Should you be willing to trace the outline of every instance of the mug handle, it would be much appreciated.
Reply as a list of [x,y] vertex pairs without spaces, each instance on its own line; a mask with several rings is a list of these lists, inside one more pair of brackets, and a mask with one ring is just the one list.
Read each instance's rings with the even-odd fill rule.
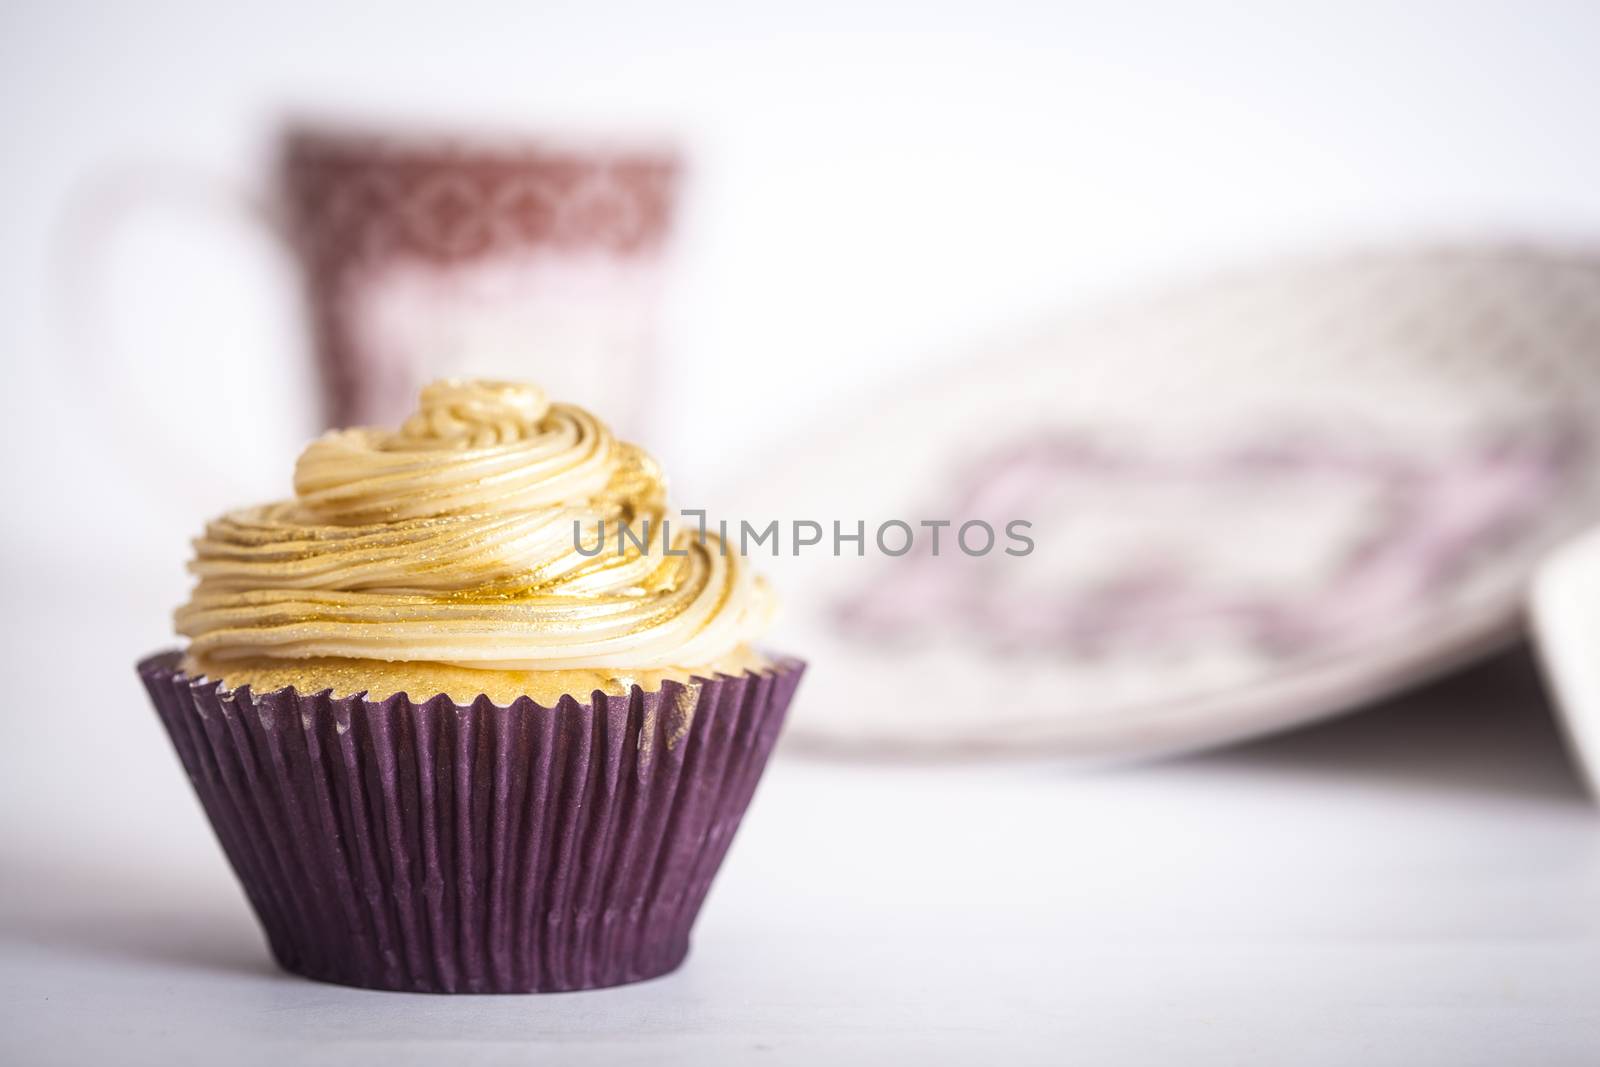
[[[194,441],[185,441],[173,430],[174,420],[147,405],[129,403],[131,359],[121,358],[130,346],[114,335],[107,309],[108,283],[104,273],[108,253],[132,220],[160,208],[244,222],[293,260],[297,252],[284,213],[274,199],[242,182],[180,166],[121,164],[97,172],[70,196],[54,240],[53,302],[64,359],[56,363],[76,394],[96,406],[100,426],[121,441],[155,438],[164,456],[156,462],[125,447],[111,449],[138,478],[161,484],[153,489],[171,495],[176,480],[152,477],[150,472],[179,468],[193,475],[198,465]],[[216,499],[232,499],[220,486]],[[205,481],[222,482],[221,470]]]

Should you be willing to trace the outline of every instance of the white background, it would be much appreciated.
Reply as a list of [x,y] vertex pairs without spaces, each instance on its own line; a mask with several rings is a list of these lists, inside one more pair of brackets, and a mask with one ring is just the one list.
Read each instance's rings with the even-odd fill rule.
[[[228,209],[220,190],[258,186],[275,121],[289,111],[480,120],[507,127],[673,132],[691,147],[694,171],[665,332],[671,376],[654,445],[683,492],[709,500],[825,406],[1041,314],[1151,279],[1276,250],[1406,235],[1600,232],[1600,8],[1590,4],[1226,5],[809,4],[785,16],[750,5],[6,4],[0,16],[0,350],[6,359],[3,560],[8,684],[0,773],[0,1044],[13,1062],[232,1060],[242,1047],[264,1060],[519,1061],[542,1039],[562,1058],[858,1060],[911,1050],[930,1062],[1004,1052],[1015,1059],[1228,1062],[1595,1062],[1600,1036],[1600,860],[1593,818],[1561,756],[1528,662],[1514,659],[1427,698],[1231,754],[1085,779],[1048,766],[930,770],[813,764],[780,755],[709,906],[692,960],[678,976],[620,992],[495,1001],[384,996],[318,987],[275,974],[131,672],[134,658],[166,642],[188,537],[218,507],[285,491],[309,378],[286,261]],[[131,173],[166,197],[96,247],[100,319],[91,357],[63,342],[84,310],[63,300],[66,270],[102,189]]]
[[[760,462],[746,445],[777,443],[812,411],[1066,306],[1143,282],[1277,251],[1415,235],[1600,232],[1600,141],[1592,127],[1600,14],[1592,4],[1030,5],[999,2],[964,5],[809,4],[789,16],[749,4],[275,4],[225,11],[212,4],[8,5],[0,15],[0,132],[7,147],[0,208],[0,323],[10,375],[8,430],[51,451],[15,460],[6,473],[33,505],[6,532],[35,547],[124,551],[179,581],[185,536],[215,508],[287,491],[288,457],[312,427],[300,418],[310,378],[287,261],[245,222],[229,221],[227,190],[261,188],[277,121],[296,114],[463,121],[511,129],[667,133],[687,144],[693,168],[665,337],[671,376],[653,440],[683,496],[705,497]],[[107,193],[134,184],[157,194],[113,233],[89,242]],[[88,366],[124,369],[107,384],[123,408],[113,420],[76,385]],[[119,515],[119,544],[73,526],[89,511]],[[59,344],[64,335],[89,341],[90,356]],[[63,300],[69,279],[96,296]]]

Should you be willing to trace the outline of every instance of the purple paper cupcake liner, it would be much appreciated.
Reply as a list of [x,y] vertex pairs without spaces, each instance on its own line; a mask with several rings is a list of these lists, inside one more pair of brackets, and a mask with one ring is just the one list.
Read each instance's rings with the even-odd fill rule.
[[764,672],[664,684],[658,692],[561,700],[551,709],[524,697],[503,708],[482,697],[464,707],[441,695],[417,704],[401,694],[380,701],[285,689],[263,695],[188,676],[179,670],[180,653],[170,652],[144,659],[137,667],[217,836],[265,930],[273,954],[284,968],[314,979],[386,990],[454,992],[540,992],[604,987],[654,977],[674,970],[687,955],[691,928],[763,770],[804,667],[792,659]]

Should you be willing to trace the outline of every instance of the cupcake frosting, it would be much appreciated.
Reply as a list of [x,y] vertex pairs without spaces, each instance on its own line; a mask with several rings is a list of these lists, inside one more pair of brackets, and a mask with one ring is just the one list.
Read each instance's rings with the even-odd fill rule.
[[234,511],[208,524],[190,566],[199,583],[176,617],[177,631],[190,639],[190,656],[206,661],[327,659],[432,663],[504,671],[655,670],[725,661],[765,628],[772,609],[767,586],[734,551],[696,525],[668,518],[665,480],[656,461],[579,407],[550,403],[539,389],[520,384],[450,380],[425,387],[418,410],[398,431],[364,428],[330,432],[308,446],[295,465],[295,499]]

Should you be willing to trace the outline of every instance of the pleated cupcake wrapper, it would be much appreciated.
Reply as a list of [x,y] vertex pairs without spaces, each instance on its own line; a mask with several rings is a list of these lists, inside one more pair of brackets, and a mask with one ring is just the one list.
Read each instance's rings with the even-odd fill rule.
[[551,709],[524,698],[500,708],[484,697],[464,707],[441,695],[417,704],[401,694],[380,701],[283,690],[260,695],[183,675],[176,652],[143,660],[140,673],[196,792],[282,966],[311,978],[378,989],[462,992],[523,992],[585,989],[645,979],[676,969],[688,951],[690,931],[775,742],[804,667],[792,660],[760,673],[704,679],[580,703],[569,695]]

